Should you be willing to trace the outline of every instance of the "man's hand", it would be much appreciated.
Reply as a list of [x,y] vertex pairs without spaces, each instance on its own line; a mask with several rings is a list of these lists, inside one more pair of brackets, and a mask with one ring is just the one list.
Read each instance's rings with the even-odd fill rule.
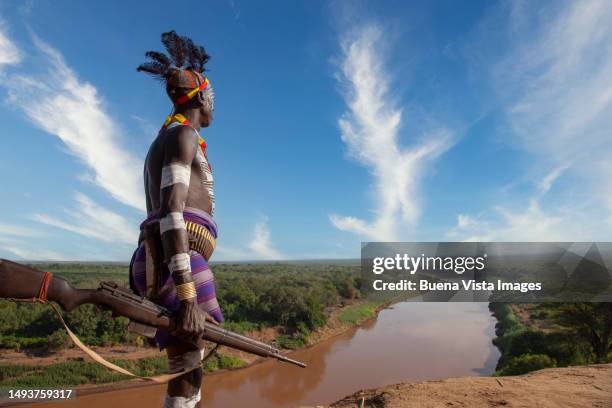
[[218,325],[218,322],[211,316],[197,305],[195,298],[189,300],[181,301],[181,305],[176,317],[176,325],[173,334],[184,339],[184,340],[191,341],[201,338],[205,329],[205,322],[213,323]]

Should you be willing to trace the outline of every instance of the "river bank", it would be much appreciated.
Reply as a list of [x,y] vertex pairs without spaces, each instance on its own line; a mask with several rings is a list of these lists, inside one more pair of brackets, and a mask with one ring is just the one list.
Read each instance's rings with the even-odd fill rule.
[[358,392],[328,406],[330,408],[389,408],[412,407],[418,408],[453,407],[487,408],[494,407],[537,407],[541,408],[556,407],[612,407],[612,364],[594,365],[544,369],[520,376],[498,377],[466,377],[416,383],[402,383]]

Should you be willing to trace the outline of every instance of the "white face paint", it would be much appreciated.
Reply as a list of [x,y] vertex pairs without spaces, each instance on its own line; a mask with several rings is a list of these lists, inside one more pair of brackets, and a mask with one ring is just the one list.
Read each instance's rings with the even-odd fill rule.
[[161,181],[161,189],[165,188],[175,184],[185,184],[188,188],[190,181],[190,176],[191,170],[190,166],[180,163],[173,163],[162,168]]
[[209,82],[209,84],[204,91],[204,99],[205,103],[211,112],[215,111],[214,110],[214,106],[215,96],[214,90],[211,84]]
[[172,230],[176,230],[181,229],[186,230],[186,227],[182,212],[171,212],[164,217],[160,219],[160,233],[162,234],[167,231]]
[[171,257],[168,268],[172,274],[176,271],[191,271],[190,262],[190,255],[186,253],[180,253]]

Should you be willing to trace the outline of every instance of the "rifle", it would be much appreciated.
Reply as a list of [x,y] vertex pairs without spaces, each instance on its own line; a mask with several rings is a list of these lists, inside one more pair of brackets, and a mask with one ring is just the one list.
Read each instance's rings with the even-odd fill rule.
[[[101,282],[99,289],[74,289],[64,278],[53,276],[46,289],[46,299],[58,303],[63,310],[70,311],[83,304],[91,303],[111,310],[115,316],[127,317],[130,321],[130,330],[149,337],[153,337],[157,329],[166,329],[173,330],[174,326],[173,312],[133,293],[132,291],[113,282]],[[21,300],[28,299],[37,299],[45,273],[39,270],[7,260],[0,259],[0,298]],[[302,367],[307,367],[305,363],[290,358],[281,354],[277,348],[223,328],[210,322],[206,322],[202,338],[206,340],[263,357],[272,358]]]

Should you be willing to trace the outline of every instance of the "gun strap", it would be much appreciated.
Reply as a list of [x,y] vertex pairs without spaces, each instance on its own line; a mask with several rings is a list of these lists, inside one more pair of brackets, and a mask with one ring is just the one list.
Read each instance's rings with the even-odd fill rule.
[[73,343],[96,362],[114,371],[132,377],[161,384],[166,383],[193,370],[201,367],[201,362],[192,368],[186,369],[176,373],[162,375],[150,377],[141,376],[133,373],[105,359],[93,350],[84,344],[69,328],[64,320],[60,311],[53,303],[47,302],[52,307],[67,333]]
[[[149,377],[137,375],[105,359],[93,350],[84,344],[70,329],[63,318],[60,310],[52,303],[41,297],[36,298],[21,299],[17,298],[7,298],[7,300],[17,302],[25,302],[32,303],[37,302],[49,304],[54,311],[67,333],[73,343],[86,354],[96,362],[114,371],[131,377],[162,384],[166,383],[187,373],[195,369],[201,368],[201,362],[193,367],[175,373]],[[211,352],[205,357],[203,361],[207,360],[213,352]],[[46,284],[43,279],[43,285],[48,287],[48,281]]]

